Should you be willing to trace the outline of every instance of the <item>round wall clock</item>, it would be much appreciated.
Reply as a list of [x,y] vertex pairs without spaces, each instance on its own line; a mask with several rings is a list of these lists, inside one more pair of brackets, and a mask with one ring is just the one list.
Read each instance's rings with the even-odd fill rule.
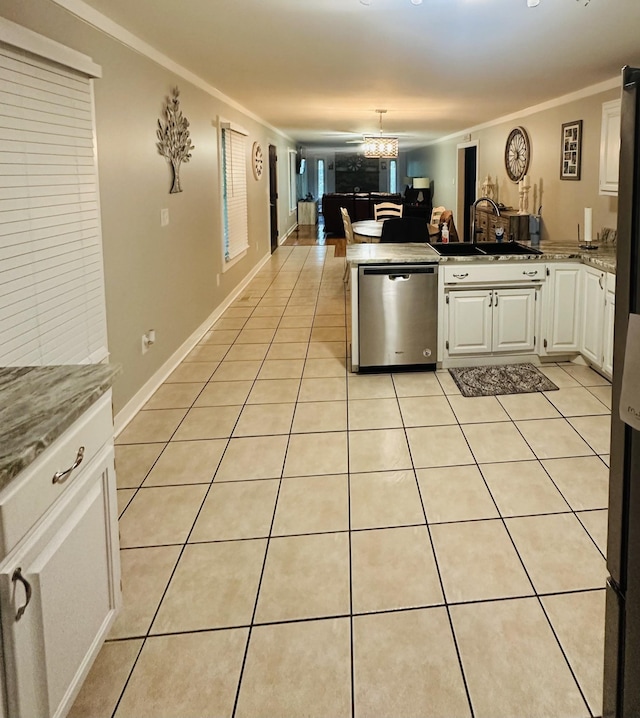
[[254,177],[257,181],[261,178],[263,171],[263,154],[261,146],[258,142],[254,142],[252,149],[252,165]]
[[510,132],[506,142],[505,153],[505,166],[508,176],[512,181],[517,182],[522,179],[527,172],[530,160],[530,142],[527,133],[523,127],[516,127]]

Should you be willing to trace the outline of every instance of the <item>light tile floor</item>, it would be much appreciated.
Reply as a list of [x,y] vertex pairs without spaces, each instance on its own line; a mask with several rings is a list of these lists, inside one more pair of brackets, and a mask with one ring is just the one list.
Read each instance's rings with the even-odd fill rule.
[[461,396],[447,372],[357,376],[347,372],[348,298],[342,279],[344,260],[333,258],[333,247],[282,247],[120,435],[116,446],[122,556],[124,607],[70,714],[75,718],[308,717],[579,718],[601,715],[601,698],[610,386],[590,369],[565,363],[543,369],[561,388],[553,393],[468,399]]

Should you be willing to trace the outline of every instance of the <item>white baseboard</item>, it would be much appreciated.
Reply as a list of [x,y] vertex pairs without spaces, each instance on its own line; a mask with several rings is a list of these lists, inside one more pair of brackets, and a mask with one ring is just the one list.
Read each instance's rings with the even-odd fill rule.
[[114,431],[116,438],[155,392],[158,388],[177,367],[211,327],[222,315],[227,308],[234,302],[265,264],[269,261],[271,254],[267,254],[227,298],[222,304],[218,306],[200,326],[194,331],[172,355],[145,383],[114,417]]
[[296,231],[298,227],[297,223],[291,227],[281,238],[280,237],[278,243],[280,247],[284,242],[285,242],[288,237]]

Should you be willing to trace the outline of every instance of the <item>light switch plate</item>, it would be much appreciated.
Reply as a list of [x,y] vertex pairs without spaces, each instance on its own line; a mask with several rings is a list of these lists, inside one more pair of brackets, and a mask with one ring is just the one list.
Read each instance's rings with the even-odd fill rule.
[[166,227],[169,223],[169,209],[167,208],[163,208],[165,209],[161,209],[161,227]]

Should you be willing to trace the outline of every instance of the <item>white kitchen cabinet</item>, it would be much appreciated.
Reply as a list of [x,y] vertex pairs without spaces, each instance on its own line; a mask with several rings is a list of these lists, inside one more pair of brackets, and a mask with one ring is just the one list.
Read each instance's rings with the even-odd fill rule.
[[447,294],[448,310],[448,333],[447,348],[449,356],[490,353],[492,345],[492,302],[493,290],[452,290]]
[[447,347],[449,356],[500,353],[513,354],[533,352],[535,347],[535,313],[536,289],[531,287],[501,288],[500,289],[450,290],[447,295],[448,309],[448,336]]
[[512,353],[533,352],[535,347],[535,314],[536,292],[534,288],[495,289],[493,299],[493,333],[492,352],[497,353]]
[[620,139],[621,105],[620,98],[609,102],[603,103],[602,114],[599,178],[599,193],[603,195],[612,195],[617,196],[618,190]]
[[614,335],[615,305],[615,275],[608,274],[606,280],[605,304],[603,328],[603,358],[602,371],[611,378],[613,373],[613,357]]
[[546,354],[568,354],[580,352],[581,346],[580,340],[582,281],[582,265],[575,263],[549,264],[547,268],[548,277],[545,289],[545,325],[543,346]]
[[603,359],[603,334],[605,299],[605,281],[606,275],[604,271],[585,266],[583,270],[583,284],[581,322],[581,343],[580,352],[588,360],[598,367],[602,367]]
[[[120,581],[114,463],[112,438],[94,450],[90,439],[96,435],[95,426],[111,408],[110,392],[86,418],[81,418],[69,429],[26,470],[13,481],[26,496],[35,493],[44,481],[53,482],[49,454],[72,442],[74,456],[79,444],[91,448],[79,467],[62,478],[59,496],[32,525],[24,525],[24,535],[0,562],[0,609],[2,625],[2,655],[5,678],[4,689],[7,713],[10,718],[48,718],[66,715],[114,620],[120,604]],[[0,495],[16,491],[15,485],[9,485]],[[61,473],[69,466],[57,465]]]

